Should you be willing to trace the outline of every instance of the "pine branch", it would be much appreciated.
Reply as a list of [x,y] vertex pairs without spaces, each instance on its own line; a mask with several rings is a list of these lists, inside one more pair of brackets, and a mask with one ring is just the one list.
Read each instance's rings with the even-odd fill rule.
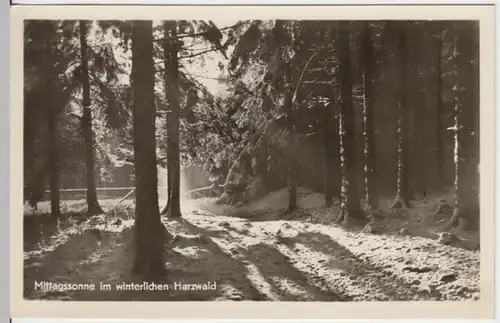
[[[212,48],[189,55],[182,56],[178,57],[179,60],[184,59],[191,58],[203,55],[210,52],[215,52],[220,50],[216,48]],[[160,73],[158,72],[163,72],[167,69],[163,68],[159,68],[161,69],[156,69],[155,72]],[[164,62],[162,61],[158,61],[153,63],[156,65],[164,64]],[[182,63],[177,66],[179,67],[183,67]]]
[[[163,38],[154,39],[153,42],[160,42],[168,39],[172,40],[176,40],[190,37],[193,38],[198,37],[202,37],[210,33],[212,31],[210,30],[202,32],[200,32],[191,34],[179,35],[176,37],[172,38],[168,38],[162,37]],[[246,23],[246,20],[241,22],[234,25],[218,29],[220,30],[218,31],[224,31],[230,29],[234,29]]]
[[179,60],[183,59],[196,57],[211,52],[217,51],[220,50],[212,46],[212,48],[189,55],[181,56],[180,55]]
[[193,77],[197,77],[205,79],[215,80],[218,81],[222,80],[222,78],[209,77],[201,74],[192,73],[188,73]]
[[316,56],[317,52],[314,52],[311,56],[302,70],[299,78],[296,84],[292,100],[292,102],[295,102],[299,86],[302,80],[306,70],[310,63],[313,59]]

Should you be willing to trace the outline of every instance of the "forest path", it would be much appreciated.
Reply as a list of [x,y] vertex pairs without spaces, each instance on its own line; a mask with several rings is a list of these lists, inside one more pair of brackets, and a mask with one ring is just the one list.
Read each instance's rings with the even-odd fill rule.
[[[357,229],[347,229],[331,224],[327,219],[334,211],[320,208],[319,197],[312,194],[301,198],[302,210],[284,219],[280,215],[282,204],[278,196],[271,196],[266,203],[255,203],[251,206],[235,208],[217,204],[212,200],[185,205],[183,218],[179,220],[163,219],[166,229],[175,235],[165,248],[166,256],[167,276],[155,281],[171,286],[169,291],[120,290],[115,286],[124,283],[150,281],[130,274],[134,253],[131,243],[133,219],[126,219],[102,232],[102,241],[98,244],[88,229],[100,225],[89,223],[77,233],[74,228],[63,229],[58,239],[53,238],[47,245],[53,245],[44,251],[25,253],[25,297],[34,299],[109,300],[225,300],[320,301],[416,300],[450,300],[479,299],[479,251],[469,250],[439,244],[433,239],[416,235],[400,236],[397,231],[380,234],[367,234]],[[92,283],[98,286],[101,282],[113,285],[111,290],[53,292],[33,289],[34,281]],[[215,290],[179,290],[180,284],[202,284],[216,282]]]

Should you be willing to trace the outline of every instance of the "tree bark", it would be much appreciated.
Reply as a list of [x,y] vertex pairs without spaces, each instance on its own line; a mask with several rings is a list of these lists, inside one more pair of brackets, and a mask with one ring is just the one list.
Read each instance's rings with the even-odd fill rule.
[[166,35],[164,42],[165,63],[166,63],[165,83],[167,87],[166,93],[168,102],[167,119],[167,161],[168,183],[170,192],[168,194],[167,210],[166,214],[170,217],[175,218],[179,218],[182,216],[180,206],[180,166],[179,135],[180,94],[179,83],[178,58],[177,25],[176,21],[165,21],[163,24]]
[[442,67],[443,36],[443,29],[440,24],[438,29],[437,50],[437,63],[436,67],[437,85],[436,110],[437,117],[436,130],[436,171],[437,175],[436,182],[436,189],[442,189],[444,185],[443,180],[444,180],[443,173],[443,140],[442,136],[443,128],[442,116],[443,112],[443,104]]
[[36,145],[35,139],[38,132],[38,128],[36,124],[38,115],[36,110],[38,104],[39,92],[33,89],[24,91],[24,139],[23,144],[24,158],[24,201],[28,201],[31,207],[36,207],[36,201],[33,197],[38,194],[39,188],[44,188],[44,184],[38,182],[41,176],[36,175],[40,173],[39,166],[35,163],[36,157],[35,149]]
[[171,124],[171,118],[170,116],[172,109],[169,95],[171,90],[169,87],[170,86],[169,73],[169,66],[171,63],[171,46],[172,42],[169,35],[170,27],[168,21],[163,22],[164,36],[163,42],[164,64],[165,68],[163,74],[165,97],[165,102],[167,102],[167,112],[165,115],[165,119],[167,138],[167,201],[162,211],[161,210],[161,215],[167,215],[170,207],[172,189],[173,174],[172,165],[171,154],[168,142],[168,140]]
[[[45,64],[47,80],[45,85],[47,88],[46,94],[44,98],[45,108],[47,112],[48,140],[48,160],[50,172],[50,188],[51,210],[51,215],[57,218],[61,216],[60,205],[59,178],[59,168],[58,145],[57,141],[58,137],[58,129],[57,114],[55,102],[54,79],[52,47],[50,40],[46,40],[45,45]],[[50,37],[50,33],[47,37]]]
[[152,21],[133,21],[132,26],[132,82],[134,99],[133,106],[134,128],[134,136],[136,196],[135,234],[136,252],[133,270],[137,273],[146,274],[158,274],[164,271],[162,256],[163,252],[163,241],[165,229],[161,222],[158,205],[156,150],[155,125],[154,82],[153,51],[153,28]]
[[346,222],[348,218],[361,219],[366,219],[361,210],[359,193],[357,185],[356,162],[354,127],[354,108],[352,94],[351,65],[349,40],[349,22],[339,21],[338,43],[339,67],[338,65],[340,83],[341,105],[341,117],[340,128],[342,159],[343,179],[342,190],[343,196],[341,208],[341,213],[337,221],[342,221]]
[[[294,157],[295,153],[297,153],[295,150],[295,133],[294,124],[295,126],[293,103],[293,92],[291,88],[290,84],[288,84],[288,88],[285,93],[285,98],[284,105],[285,105],[287,128],[289,139],[289,146],[287,150],[289,155],[288,162],[289,196],[289,202],[288,207],[285,213],[291,213],[295,211],[298,207],[297,200],[297,188],[298,174],[296,165],[296,161]],[[289,69],[291,67],[285,67]]]
[[403,149],[405,154],[404,165],[406,177],[406,186],[408,201],[414,200],[417,192],[423,192],[426,187],[426,177],[429,171],[426,168],[425,148],[423,143],[422,136],[426,129],[427,122],[424,121],[425,111],[425,102],[422,100],[420,88],[418,83],[420,75],[418,70],[420,61],[418,44],[425,44],[425,40],[419,30],[418,22],[407,22],[401,26],[405,32],[405,41],[401,45],[400,50],[405,60],[405,67],[402,86],[404,83],[404,96],[403,115],[404,129],[403,133],[404,137],[403,141],[404,145]]
[[340,149],[339,145],[338,120],[336,117],[335,104],[332,102],[323,106],[324,116],[324,138],[325,160],[324,182],[325,188],[325,206],[328,207],[333,206],[333,197],[340,197],[340,186],[341,180],[336,176],[339,172],[340,166],[340,159],[339,155]]
[[[60,209],[60,203],[59,180],[59,172],[57,144],[57,117],[54,111],[50,111],[48,117],[49,153],[50,177],[50,182],[51,214],[54,217],[60,217],[61,214]],[[53,107],[49,107],[50,110],[53,110]]]
[[89,75],[88,69],[87,44],[86,40],[87,32],[87,22],[84,20],[79,21],[80,29],[81,61],[81,80],[83,91],[83,105],[82,126],[81,126],[85,148],[86,182],[87,190],[86,195],[89,215],[93,215],[103,213],[98,201],[95,180],[94,156],[92,126],[92,118],[90,92]]
[[167,158],[167,202],[161,213],[161,215],[166,215],[168,212],[170,204],[172,191],[172,170],[171,163],[170,163]]
[[398,147],[398,166],[397,187],[397,191],[395,199],[390,208],[408,208],[410,205],[410,201],[408,183],[408,176],[409,172],[408,168],[409,146],[409,139],[408,137],[411,120],[411,107],[407,103],[406,87],[407,73],[407,51],[406,22],[398,22],[396,27],[399,27],[398,48],[400,71],[400,81],[399,83],[401,86],[398,105],[399,107],[399,119],[398,130],[399,134]]
[[[24,156],[24,177],[25,189],[30,193],[33,187],[33,173],[35,173],[35,156],[34,152],[35,146],[34,121],[35,121],[34,115],[35,111],[32,106],[30,98],[31,96],[29,92],[25,90],[24,96],[25,100],[24,105],[24,125],[23,123],[24,131],[24,140],[23,144]],[[25,195],[25,200],[27,197]]]
[[474,22],[460,28],[456,41],[456,70],[459,74],[459,78],[464,86],[457,86],[456,99],[455,150],[456,175],[455,173],[456,198],[453,215],[445,227],[450,228],[456,226],[457,231],[479,226],[479,175],[478,171],[479,159],[479,75],[478,65],[479,51],[478,23]]
[[284,32],[283,28],[284,22],[283,20],[277,20],[273,32],[273,38],[276,48],[277,53],[276,54],[279,59],[279,63],[283,72],[284,109],[286,117],[286,127],[288,134],[288,145],[286,154],[288,155],[287,175],[288,179],[289,201],[288,206],[284,213],[287,214],[294,212],[298,207],[297,200],[297,185],[298,179],[297,164],[295,158],[295,136],[294,103],[294,93],[292,75],[292,68],[289,62],[284,61],[281,48],[284,36]]
[[364,96],[364,106],[365,158],[365,180],[366,190],[365,195],[366,205],[368,210],[378,208],[377,189],[376,162],[376,149],[375,140],[374,117],[374,81],[375,67],[376,63],[373,45],[371,37],[369,22],[365,22],[362,38],[362,58],[363,74]]

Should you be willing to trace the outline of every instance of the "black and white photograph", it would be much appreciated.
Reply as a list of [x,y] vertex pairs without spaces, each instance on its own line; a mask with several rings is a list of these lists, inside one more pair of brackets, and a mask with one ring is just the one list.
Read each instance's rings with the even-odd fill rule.
[[22,280],[18,286],[27,305],[32,301],[195,302],[324,302],[349,303],[409,301],[414,302],[479,302],[493,293],[484,294],[481,249],[482,217],[493,217],[492,208],[486,215],[481,201],[480,179],[490,181],[494,172],[483,168],[481,109],[480,32],[483,26],[478,19],[400,19],[390,16],[374,19],[313,19],[301,16],[297,6],[297,19],[262,19],[246,18],[244,6],[238,15],[222,14],[205,19],[177,20],[152,15],[150,19],[23,19],[22,60],[22,162],[23,201],[22,214],[11,214],[22,220]]

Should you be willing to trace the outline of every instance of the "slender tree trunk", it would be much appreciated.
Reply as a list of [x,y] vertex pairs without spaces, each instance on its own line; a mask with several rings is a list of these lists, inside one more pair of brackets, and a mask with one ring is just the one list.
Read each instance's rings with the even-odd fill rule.
[[[60,203],[59,180],[59,172],[57,144],[57,118],[54,111],[50,111],[48,116],[49,154],[50,176],[50,182],[51,214],[54,217],[60,217],[61,214],[60,209]],[[54,107],[49,107],[50,110],[54,110]]]
[[294,99],[294,91],[292,83],[292,68],[288,62],[283,61],[281,45],[284,31],[283,29],[284,21],[282,20],[277,20],[273,35],[274,41],[277,45],[277,55],[284,72],[284,109],[286,116],[286,127],[288,134],[288,145],[287,149],[288,161],[288,175],[289,203],[287,208],[283,214],[293,213],[298,208],[297,199],[297,184],[298,180],[297,165],[295,158],[295,126],[293,101]]
[[164,84],[165,98],[165,102],[167,102],[167,112],[165,116],[165,120],[167,137],[167,202],[161,212],[161,215],[167,215],[170,205],[172,198],[172,190],[173,174],[171,146],[169,146],[169,136],[171,125],[171,116],[172,110],[170,97],[171,93],[169,76],[170,71],[168,70],[171,63],[171,48],[172,42],[170,39],[170,26],[168,21],[163,22],[164,36],[163,44],[164,62],[165,70],[163,74]]
[[456,198],[453,215],[444,228],[456,227],[457,232],[463,229],[479,227],[479,175],[478,171],[479,159],[479,81],[478,58],[479,54],[478,33],[478,24],[474,22],[472,26],[463,26],[456,38],[456,70],[463,86],[456,86],[455,125],[454,129],[455,139],[455,178]]
[[324,152],[325,150],[324,181],[325,207],[331,207],[333,204],[333,176],[332,161],[334,157],[334,151],[332,151],[331,139],[333,131],[332,130],[333,120],[331,120],[331,113],[327,110],[333,109],[332,105],[323,105],[324,115]]
[[152,21],[133,21],[132,26],[132,77],[134,96],[133,108],[134,122],[134,136],[136,196],[135,236],[136,254],[133,270],[137,273],[152,274],[162,273],[164,269],[162,260],[165,229],[161,222],[158,205],[156,150],[155,125],[154,82],[153,53],[153,28]]
[[324,116],[324,138],[325,160],[324,182],[325,184],[325,206],[328,207],[333,206],[333,197],[340,197],[340,186],[341,180],[335,175],[339,173],[340,165],[340,159],[339,155],[340,149],[339,145],[338,122],[336,117],[335,104],[332,102],[323,106]]
[[24,201],[30,201],[33,194],[40,185],[36,183],[36,173],[37,175],[35,160],[35,131],[36,111],[33,107],[33,103],[32,94],[28,91],[25,90],[24,115],[24,140],[23,144],[24,156]]
[[437,51],[437,63],[436,67],[437,81],[437,93],[436,112],[437,116],[436,131],[436,169],[437,173],[436,184],[436,188],[442,189],[444,184],[443,181],[444,180],[443,173],[443,150],[442,146],[443,142],[442,134],[443,130],[442,116],[443,112],[443,101],[442,97],[443,93],[442,86],[442,61],[443,39],[443,31],[441,25],[438,30]]
[[[333,87],[327,83],[319,89],[322,95],[329,98],[329,103],[323,106],[324,115],[323,116],[324,121],[323,128],[324,134],[323,143],[325,151],[324,181],[325,197],[325,208],[333,205],[334,198],[341,199],[342,174],[341,167],[340,145],[339,126],[339,120],[338,91],[337,87]],[[322,74],[324,82],[326,82],[331,78],[326,71],[336,67],[327,65]],[[336,34],[330,30],[329,39],[331,42],[335,42]],[[339,82],[338,75],[334,73],[334,84],[338,85]],[[328,56],[328,52],[324,51],[323,55]]]
[[80,29],[81,61],[81,81],[83,89],[83,104],[82,127],[81,126],[84,141],[85,149],[86,178],[88,214],[93,215],[103,213],[103,211],[98,202],[95,181],[94,156],[92,126],[92,118],[90,94],[89,74],[88,69],[87,44],[86,40],[87,32],[87,22],[83,20],[79,21]]
[[365,195],[367,210],[378,209],[377,189],[376,166],[376,149],[375,140],[374,117],[374,89],[375,57],[371,35],[369,22],[365,22],[362,38],[362,55],[364,98],[364,116],[365,150],[365,170],[366,174],[365,181],[366,188]]
[[[25,101],[24,108],[24,165],[24,169],[25,183],[28,183],[28,188],[31,189],[32,174],[34,171],[35,165],[34,160],[35,162],[34,155],[35,141],[33,121],[34,121],[33,115],[35,110],[30,106],[31,104]],[[29,94],[25,93],[25,100],[29,100]]]
[[[443,112],[444,108],[443,103],[443,87],[442,56],[444,40],[444,31],[443,22],[439,22],[437,36],[437,43],[436,74],[437,78],[436,116],[436,127],[435,131],[436,141],[435,151],[436,157],[436,177],[434,183],[434,187],[437,191],[441,191],[445,186],[447,177],[444,174],[444,168],[445,164],[443,146],[443,134],[444,130],[443,117]],[[442,212],[444,208],[449,206],[447,200],[441,199],[433,212],[433,216]]]
[[48,142],[49,147],[48,150],[48,160],[50,171],[50,183],[51,215],[57,218],[61,216],[60,207],[59,176],[59,163],[57,139],[58,137],[57,130],[57,108],[54,103],[55,99],[53,67],[53,59],[51,42],[47,39],[45,43],[46,59],[45,63],[46,71],[46,75],[48,78],[46,83],[47,91],[45,98],[45,109],[47,110]]
[[170,22],[166,21],[163,23],[164,31],[163,49],[164,55],[164,59],[165,71],[163,75],[164,79],[165,95],[165,100],[168,105],[166,116],[167,147],[167,202],[161,213],[163,215],[167,215],[172,199],[172,185],[174,177],[172,154],[172,146],[169,141],[172,125],[172,102],[170,98],[172,94],[171,83],[169,76],[170,72],[170,67],[172,60],[171,56],[172,52],[172,42],[170,38],[170,27],[171,29]]
[[339,21],[338,45],[339,65],[338,67],[339,71],[341,102],[341,120],[340,124],[341,148],[342,167],[343,171],[342,191],[343,195],[341,209],[341,213],[337,221],[342,221],[347,222],[347,218],[362,219],[366,219],[361,209],[360,202],[360,198],[357,183],[355,152],[354,119],[354,108],[352,94],[351,65],[349,40],[349,22]]
[[[287,121],[286,126],[288,133],[289,139],[288,156],[289,154],[288,163],[289,197],[289,202],[288,207],[285,213],[291,213],[295,211],[298,207],[297,198],[297,188],[298,174],[296,165],[296,161],[294,157],[295,151],[295,133],[294,124],[295,126],[293,103],[293,92],[290,85],[289,83],[286,90],[284,103],[285,107]],[[285,67],[288,69],[291,67]],[[288,77],[287,80],[291,80]]]
[[179,140],[179,133],[180,95],[179,82],[178,59],[177,25],[176,21],[166,21],[163,23],[166,34],[164,44],[164,52],[166,56],[166,72],[165,79],[168,91],[166,93],[168,98],[169,108],[167,112],[167,156],[168,174],[169,196],[167,206],[167,213],[169,217],[176,218],[181,218],[180,199],[180,163]]
[[400,67],[401,76],[400,81],[401,87],[398,105],[399,109],[398,132],[399,132],[398,145],[398,165],[397,188],[396,198],[390,208],[408,208],[410,205],[408,182],[408,178],[409,170],[408,171],[409,144],[408,131],[410,127],[411,118],[410,117],[410,111],[411,107],[407,103],[406,87],[407,69],[407,57],[406,22],[400,22],[398,25],[400,31],[398,40]]
[[405,132],[407,155],[406,164],[408,176],[408,198],[412,200],[417,199],[419,195],[427,191],[432,185],[432,181],[435,177],[435,164],[431,161],[434,156],[430,151],[433,147],[432,139],[428,137],[433,131],[432,123],[429,119],[428,112],[427,95],[425,92],[423,82],[425,78],[420,72],[421,66],[428,66],[425,57],[429,50],[421,48],[429,45],[427,34],[428,27],[420,22],[408,22],[406,25],[406,43],[405,47],[406,65],[406,77],[405,82],[406,102],[404,107],[408,120]]

